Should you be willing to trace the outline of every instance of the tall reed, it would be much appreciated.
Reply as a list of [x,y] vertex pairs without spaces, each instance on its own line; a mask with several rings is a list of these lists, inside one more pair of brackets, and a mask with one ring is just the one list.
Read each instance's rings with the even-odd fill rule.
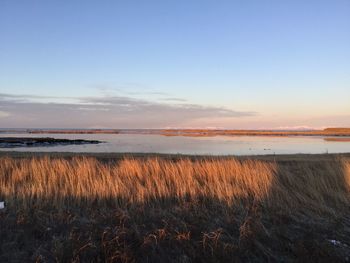
[[350,181],[350,160],[338,160],[326,162],[311,162],[283,163],[252,160],[220,159],[191,160],[187,159],[181,159],[174,161],[157,158],[139,159],[125,159],[120,161],[105,163],[94,158],[76,157],[71,159],[43,157],[43,158],[22,159],[0,158],[0,198],[4,198],[9,206],[25,208],[31,206],[38,207],[48,205],[58,208],[70,205],[77,206],[94,203],[101,205],[108,204],[120,205],[136,203],[158,203],[209,200],[213,200],[230,205],[237,204],[244,200],[253,200],[271,208],[307,208],[316,211],[331,210],[335,208],[349,205]]

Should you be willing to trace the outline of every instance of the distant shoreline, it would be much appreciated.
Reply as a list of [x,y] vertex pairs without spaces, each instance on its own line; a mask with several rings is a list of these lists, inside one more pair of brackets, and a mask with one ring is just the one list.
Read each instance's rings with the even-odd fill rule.
[[223,129],[0,129],[0,134],[12,133],[35,134],[150,134],[168,136],[178,136],[201,137],[224,136],[314,136],[337,137],[341,137],[350,136],[350,128],[327,128],[323,130],[253,130]]

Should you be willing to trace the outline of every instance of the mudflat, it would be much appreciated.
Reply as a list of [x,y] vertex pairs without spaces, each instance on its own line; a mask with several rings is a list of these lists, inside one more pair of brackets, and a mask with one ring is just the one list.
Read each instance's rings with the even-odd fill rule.
[[91,144],[96,144],[101,143],[101,141],[93,140],[73,139],[59,139],[47,137],[30,138],[28,137],[0,137],[0,148],[26,147],[36,147],[49,146],[60,145]]

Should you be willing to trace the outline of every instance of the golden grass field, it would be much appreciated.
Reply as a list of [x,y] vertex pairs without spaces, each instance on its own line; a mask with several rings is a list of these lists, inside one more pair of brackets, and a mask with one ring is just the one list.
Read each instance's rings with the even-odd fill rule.
[[0,200],[6,200],[6,208],[0,211],[0,262],[190,262],[208,262],[327,261],[345,262],[350,256],[350,156],[330,156],[323,160],[301,158],[294,160],[282,159],[270,160],[223,158],[191,158],[134,157],[101,159],[81,156],[66,157],[38,156],[30,158],[0,156]]

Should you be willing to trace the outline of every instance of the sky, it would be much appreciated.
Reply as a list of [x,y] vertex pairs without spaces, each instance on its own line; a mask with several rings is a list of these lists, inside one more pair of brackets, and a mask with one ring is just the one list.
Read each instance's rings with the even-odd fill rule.
[[215,128],[238,129],[280,129],[338,127],[350,127],[350,0],[307,0],[260,0],[222,1],[218,0],[104,1],[34,1],[1,0],[0,5],[0,128]]

